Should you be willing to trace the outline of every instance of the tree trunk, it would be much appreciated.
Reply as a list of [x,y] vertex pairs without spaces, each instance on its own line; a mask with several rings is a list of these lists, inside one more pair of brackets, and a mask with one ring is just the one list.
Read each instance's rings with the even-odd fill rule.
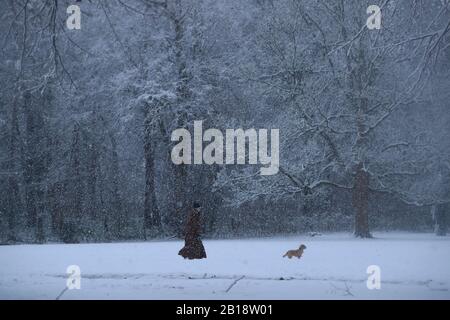
[[13,242],[17,242],[17,227],[18,223],[17,218],[21,209],[21,203],[18,176],[19,177],[17,163],[20,162],[18,156],[21,152],[21,148],[19,148],[20,138],[17,107],[14,104],[11,119],[11,126],[9,144],[9,160],[6,165],[6,169],[10,171],[8,178],[8,183],[7,210],[6,210],[8,226],[8,241]]
[[372,237],[369,230],[368,209],[369,183],[369,175],[363,168],[363,164],[359,162],[356,173],[353,191],[353,204],[355,211],[355,236],[362,238],[370,238]]
[[114,230],[115,238],[122,239],[124,235],[124,221],[122,203],[122,199],[119,187],[120,179],[119,157],[117,150],[117,143],[115,137],[111,131],[110,137],[112,148],[112,178],[113,190],[112,188],[113,196],[113,209],[115,213],[114,226],[115,224]]
[[25,196],[28,227],[34,231],[35,240],[38,242],[43,242],[43,218],[45,206],[43,202],[44,194],[43,188],[44,178],[46,172],[45,153],[46,147],[44,143],[45,139],[45,131],[44,116],[38,104],[46,103],[40,100],[36,101],[32,98],[31,94],[27,93],[24,96],[24,106],[23,104],[25,123],[25,142],[26,150],[24,175],[25,189]]
[[79,125],[75,124],[73,131],[72,142],[70,153],[70,163],[68,173],[67,181],[65,185],[66,201],[62,218],[62,228],[60,236],[65,243],[78,243],[80,234],[79,233],[79,224],[81,220],[82,212],[82,193],[83,187],[81,173],[81,151],[80,147],[81,143],[81,138]]
[[[191,90],[189,86],[189,76],[183,41],[185,34],[185,28],[182,10],[182,4],[180,0],[176,0],[174,13],[172,20],[174,31],[174,40],[173,45],[175,60],[175,65],[177,69],[177,83],[176,87],[177,97],[177,108],[183,109],[178,114],[178,128],[185,128],[188,121],[188,116],[184,109],[184,105],[191,97]],[[187,168],[185,164],[175,165],[172,162],[172,167],[174,175],[174,205],[175,217],[174,221],[175,233],[181,238],[183,234],[182,225],[185,218],[186,208],[190,206],[187,202],[188,196],[186,189],[187,177]]]
[[144,211],[144,229],[155,228],[161,228],[161,219],[159,210],[156,202],[155,183],[155,170],[154,149],[155,145],[153,141],[154,131],[152,127],[152,119],[150,119],[150,114],[148,111],[145,120],[144,146],[145,168],[145,188]]
[[446,236],[447,234],[447,226],[448,222],[447,213],[447,205],[442,204],[435,207],[434,215],[435,229],[435,234],[438,236]]

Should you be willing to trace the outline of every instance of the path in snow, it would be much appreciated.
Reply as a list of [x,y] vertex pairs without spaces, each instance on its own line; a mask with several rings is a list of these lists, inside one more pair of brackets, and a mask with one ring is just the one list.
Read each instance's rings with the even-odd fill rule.
[[[331,234],[313,238],[306,236],[237,240],[209,240],[204,242],[208,255],[208,259],[193,261],[185,260],[176,254],[182,246],[182,241],[67,245],[61,244],[0,246],[0,299],[55,299],[60,295],[60,299],[417,299],[450,299],[450,237],[437,237],[431,234],[397,233],[375,233],[375,239],[356,239],[346,234]],[[80,290],[66,290],[66,268],[70,265],[79,265],[82,277]],[[367,277],[366,270],[369,265],[378,265],[381,269],[381,290],[368,290],[366,285]],[[307,248],[301,260],[281,258],[286,250],[296,248],[301,243],[306,244]]]

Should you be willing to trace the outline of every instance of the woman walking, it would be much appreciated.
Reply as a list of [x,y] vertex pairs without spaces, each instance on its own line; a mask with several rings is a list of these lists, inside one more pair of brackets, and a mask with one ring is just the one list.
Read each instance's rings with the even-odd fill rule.
[[186,259],[198,259],[207,258],[206,253],[200,236],[201,232],[201,206],[198,202],[194,202],[193,207],[190,212],[187,218],[185,229],[185,246],[177,253]]

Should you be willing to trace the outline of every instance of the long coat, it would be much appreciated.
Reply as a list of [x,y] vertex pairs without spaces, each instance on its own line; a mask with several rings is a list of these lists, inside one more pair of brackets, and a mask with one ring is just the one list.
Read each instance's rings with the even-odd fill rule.
[[196,210],[192,209],[188,215],[185,227],[185,246],[180,250],[178,254],[185,258],[190,259],[198,259],[207,258],[206,253],[200,237],[201,231],[201,217],[200,213]]

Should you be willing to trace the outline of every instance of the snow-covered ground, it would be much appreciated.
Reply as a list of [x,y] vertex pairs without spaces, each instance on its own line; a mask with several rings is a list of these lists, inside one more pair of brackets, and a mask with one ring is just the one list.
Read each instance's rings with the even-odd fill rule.
[[[393,233],[374,233],[375,238],[366,240],[356,239],[346,234],[333,234],[316,237],[300,236],[293,237],[235,240],[209,240],[203,241],[209,258],[195,261],[184,260],[176,254],[183,245],[182,241],[67,245],[61,244],[0,246],[0,299],[55,299],[59,296],[63,299],[417,299],[450,299],[450,237],[437,237],[431,234]],[[66,268],[70,265],[78,265],[81,270],[81,290],[66,290]],[[366,283],[368,275],[366,271],[369,265],[378,265],[381,269],[381,290],[368,290]],[[303,258],[290,260],[282,257],[286,250],[296,248],[301,242],[307,246]]]

